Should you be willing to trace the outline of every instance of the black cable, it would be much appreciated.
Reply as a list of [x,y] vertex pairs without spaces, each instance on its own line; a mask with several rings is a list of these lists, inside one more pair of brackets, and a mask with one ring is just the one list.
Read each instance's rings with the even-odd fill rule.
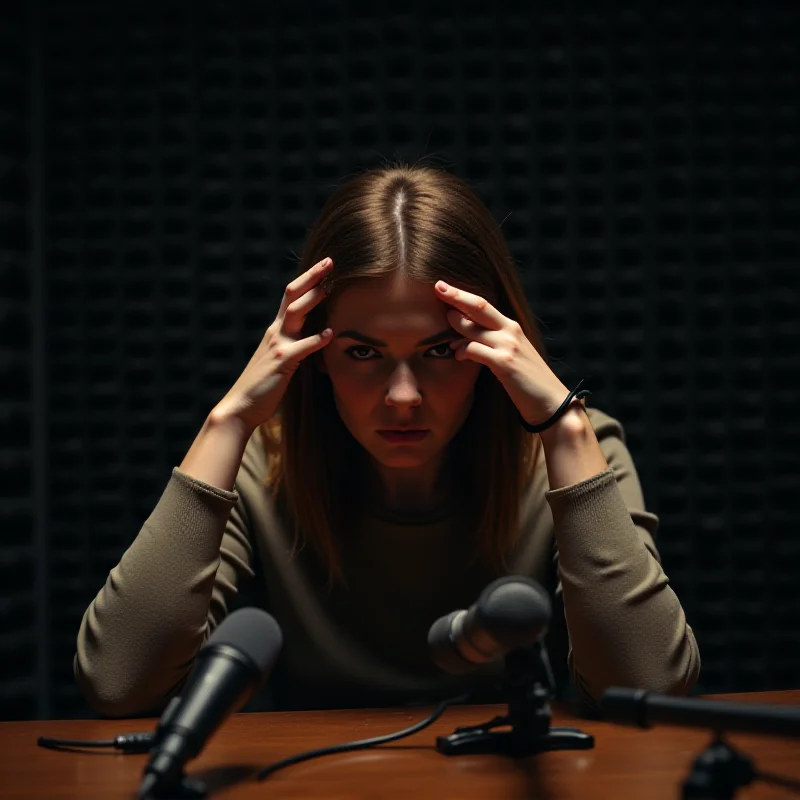
[[256,775],[256,780],[262,780],[274,772],[284,767],[321,756],[365,749],[396,740],[409,736],[421,730],[435,722],[448,706],[460,702],[465,702],[473,692],[470,692],[442,701],[435,709],[430,716],[418,723],[406,729],[393,733],[367,739],[320,748],[295,755],[269,765],[261,770]]
[[760,780],[766,783],[771,783],[800,792],[800,781],[772,773],[761,772],[756,770],[754,773],[754,780]]
[[39,737],[36,745],[49,749],[57,750],[64,747],[102,748],[107,747],[121,750],[125,753],[144,753],[149,752],[155,741],[155,733],[138,733],[121,734],[110,740],[79,740],[59,739],[47,737]]
[[[102,740],[83,740],[61,739],[49,737],[38,737],[36,745],[49,749],[57,750],[63,748],[113,748],[129,754],[150,752],[155,743],[156,735],[152,732],[137,732],[126,734],[119,734],[114,739]],[[420,726],[398,734],[390,734],[386,741],[406,736],[431,724],[443,711],[447,705],[462,701],[469,697],[469,693],[442,702],[441,709],[437,708],[433,715]],[[377,737],[375,744],[380,744],[385,737]],[[360,747],[371,746],[358,743],[352,743]],[[321,751],[320,755],[326,754]]]

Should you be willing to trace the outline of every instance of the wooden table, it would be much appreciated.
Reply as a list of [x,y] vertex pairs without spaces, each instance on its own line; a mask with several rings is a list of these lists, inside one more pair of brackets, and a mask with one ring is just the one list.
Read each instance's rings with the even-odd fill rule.
[[[292,754],[317,747],[380,735],[405,728],[426,717],[428,709],[236,714],[226,721],[198,758],[188,764],[188,775],[207,781],[210,798],[505,798],[596,798],[649,800],[680,798],[680,787],[694,760],[712,740],[708,732],[691,728],[659,726],[646,730],[579,718],[554,702],[552,725],[571,725],[595,736],[594,749],[548,752],[516,760],[494,755],[444,756],[435,750],[435,736],[450,733],[456,726],[476,724],[504,711],[503,706],[465,706],[449,709],[431,727],[382,748],[323,757],[287,767],[258,783],[251,778],[259,768]],[[36,746],[37,736],[80,739],[108,739],[119,733],[155,730],[156,719],[0,722],[0,798],[34,798],[38,800],[135,798],[148,755],[128,755],[110,751],[54,751]],[[732,733],[727,741],[752,760],[757,769],[800,781],[800,740]],[[720,700],[800,705],[800,690],[712,696]],[[739,791],[737,798],[783,800],[800,796],[789,789],[758,782]]]

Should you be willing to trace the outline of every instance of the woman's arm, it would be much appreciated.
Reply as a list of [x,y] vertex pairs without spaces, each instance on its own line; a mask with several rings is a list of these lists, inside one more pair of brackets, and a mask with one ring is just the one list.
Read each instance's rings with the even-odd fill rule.
[[[252,563],[253,554],[246,506],[235,485],[233,491],[206,483],[200,476],[197,458],[190,464],[187,456],[186,468],[199,473],[195,475],[176,467],[157,505],[86,611],[79,630],[73,665],[75,680],[92,708],[103,716],[126,716],[160,712],[188,675],[199,647],[225,616],[239,588],[253,576]],[[248,448],[241,469],[246,469],[259,448]],[[237,456],[241,460],[239,444],[233,443]]]
[[576,686],[588,701],[596,703],[608,685],[645,688],[670,694],[687,694],[699,676],[700,658],[698,647],[683,610],[661,566],[654,539],[659,524],[656,516],[646,511],[638,475],[625,442],[621,424],[606,415],[599,415],[596,429],[583,410],[575,405],[556,425],[541,434],[551,488],[545,495],[553,513],[559,581],[557,592],[562,592],[570,646],[568,662]]
[[571,404],[569,408],[556,423],[540,434],[545,455],[549,486],[553,490],[577,484],[609,468],[609,466],[582,403],[578,401]]

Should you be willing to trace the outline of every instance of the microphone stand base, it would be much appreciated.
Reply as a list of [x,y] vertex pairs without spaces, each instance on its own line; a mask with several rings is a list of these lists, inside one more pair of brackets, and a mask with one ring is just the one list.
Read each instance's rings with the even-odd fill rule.
[[207,797],[208,793],[206,785],[201,781],[182,775],[178,780],[165,786],[158,787],[147,794],[145,800],[200,800]]
[[723,739],[722,732],[716,732],[713,740],[706,750],[694,761],[692,768],[682,787],[682,800],[732,800],[737,789],[749,785],[757,776],[752,760],[735,749]]
[[573,727],[551,727],[546,734],[529,737],[522,736],[517,730],[493,731],[480,725],[473,728],[459,728],[450,735],[437,737],[436,750],[446,755],[492,753],[516,757],[521,757],[547,751],[573,749],[591,749],[594,745],[594,737]]
[[[590,749],[594,747],[594,737],[573,727],[550,727],[551,717],[549,700],[554,690],[554,683],[545,646],[540,641],[531,646],[510,651],[505,658],[506,683],[509,694],[508,713],[478,725],[457,728],[450,735],[437,737],[436,750],[445,755],[495,753],[515,757],[556,750]],[[492,729],[510,725],[510,730],[498,731]]]

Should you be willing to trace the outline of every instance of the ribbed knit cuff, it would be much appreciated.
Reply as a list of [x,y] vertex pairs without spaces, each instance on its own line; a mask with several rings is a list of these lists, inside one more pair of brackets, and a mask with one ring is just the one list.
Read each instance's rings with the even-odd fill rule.
[[577,484],[546,492],[545,495],[552,512],[559,551],[559,559],[563,567],[590,563],[596,568],[601,563],[611,560],[627,558],[640,547],[632,519],[617,485],[614,473],[610,468]]
[[606,484],[615,482],[615,476],[610,466],[607,469],[591,477],[573,485],[559,488],[554,490],[549,490],[545,493],[545,497],[552,507],[553,503],[562,504],[566,502],[573,502],[586,495],[596,491]]
[[191,476],[181,470],[177,467],[174,467],[172,473],[175,478],[196,492],[203,493],[228,502],[231,506],[238,502],[239,496],[236,491],[229,491],[213,486]]
[[600,554],[615,550],[623,541],[625,550],[633,544],[631,519],[617,486],[614,471],[610,468],[574,485],[546,492],[545,496],[552,512],[559,551],[559,558],[563,565],[584,563],[584,556],[594,561]]

